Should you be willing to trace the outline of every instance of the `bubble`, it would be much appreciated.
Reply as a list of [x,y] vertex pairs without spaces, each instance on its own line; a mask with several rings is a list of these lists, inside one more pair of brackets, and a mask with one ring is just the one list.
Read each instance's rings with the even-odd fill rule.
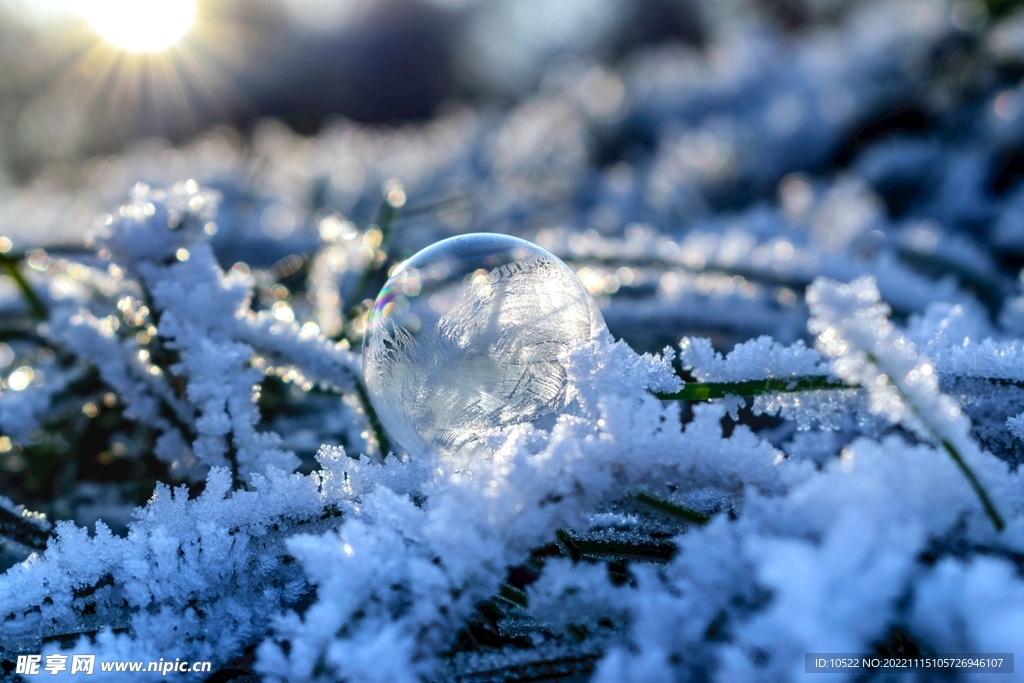
[[550,430],[559,414],[574,410],[576,395],[557,356],[570,341],[594,339],[606,329],[600,310],[578,277],[557,257],[522,239],[492,234],[471,234],[447,239],[425,249],[395,268],[371,310],[363,351],[365,381],[371,401],[390,437],[416,457],[435,452],[445,456],[469,457],[486,452],[483,439],[497,430],[524,423]]

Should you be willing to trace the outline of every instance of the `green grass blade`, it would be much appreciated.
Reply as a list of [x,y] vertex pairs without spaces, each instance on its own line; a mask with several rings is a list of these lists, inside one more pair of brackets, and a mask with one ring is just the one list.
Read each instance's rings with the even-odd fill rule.
[[687,382],[681,391],[670,393],[654,393],[658,398],[664,400],[708,400],[722,398],[728,395],[750,397],[773,392],[795,392],[857,388],[837,382],[828,376],[806,376],[787,378],[772,378],[734,382]]

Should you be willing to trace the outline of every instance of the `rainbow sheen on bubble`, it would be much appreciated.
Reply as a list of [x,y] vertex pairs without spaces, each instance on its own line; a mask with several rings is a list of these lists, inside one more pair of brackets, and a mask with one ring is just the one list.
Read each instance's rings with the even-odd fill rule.
[[397,267],[379,294],[370,317],[363,350],[365,382],[373,405],[388,434],[414,457],[434,453],[471,458],[488,453],[483,438],[520,423],[550,430],[559,414],[572,411],[576,395],[557,356],[571,342],[592,339],[607,329],[595,302],[576,275],[559,258],[519,238],[492,234],[472,234],[451,238],[424,249]]

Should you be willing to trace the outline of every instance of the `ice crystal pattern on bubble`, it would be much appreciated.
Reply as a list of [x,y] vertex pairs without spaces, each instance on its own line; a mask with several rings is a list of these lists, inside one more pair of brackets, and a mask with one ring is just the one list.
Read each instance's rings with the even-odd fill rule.
[[511,237],[478,234],[451,238],[429,248],[402,264],[386,283],[374,309],[364,348],[365,376],[370,395],[385,427],[413,455],[423,455],[433,449],[444,454],[470,454],[484,447],[481,437],[523,422],[549,429],[559,413],[572,409],[574,391],[558,358],[569,342],[587,340],[605,330],[599,310],[575,274],[557,258],[530,243]]

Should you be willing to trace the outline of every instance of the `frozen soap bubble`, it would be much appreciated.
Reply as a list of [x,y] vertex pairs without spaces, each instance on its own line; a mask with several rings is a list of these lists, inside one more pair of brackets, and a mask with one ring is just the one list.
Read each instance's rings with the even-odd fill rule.
[[435,452],[448,456],[468,456],[483,448],[482,437],[495,430],[524,422],[549,430],[559,414],[571,409],[576,395],[557,356],[570,341],[592,339],[607,329],[595,302],[576,275],[558,258],[525,240],[496,234],[471,234],[447,239],[422,250],[394,270],[373,306],[364,344],[364,375],[371,401],[388,434],[415,456]]

